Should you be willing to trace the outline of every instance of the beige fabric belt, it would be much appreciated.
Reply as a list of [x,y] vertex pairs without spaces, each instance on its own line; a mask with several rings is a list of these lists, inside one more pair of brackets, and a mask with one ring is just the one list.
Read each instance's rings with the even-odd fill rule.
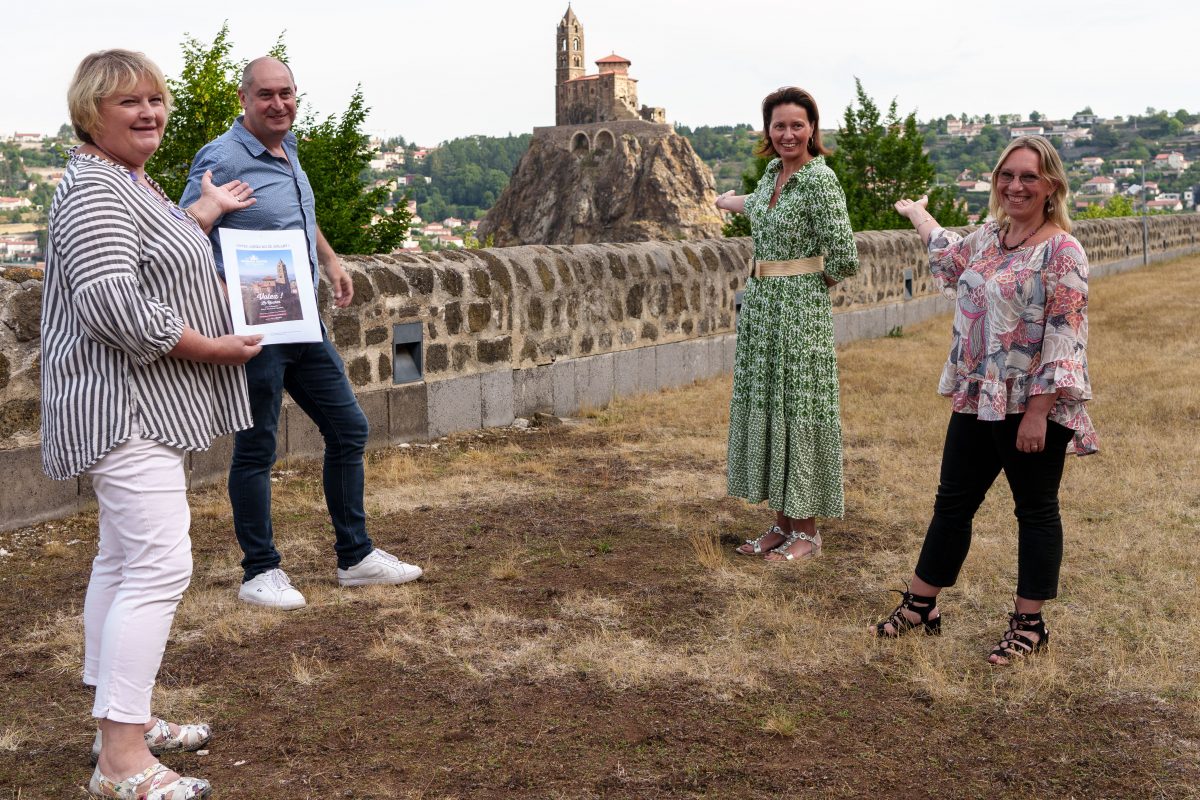
[[818,256],[792,260],[772,261],[760,261],[753,258],[751,276],[756,278],[769,277],[782,277],[824,272],[824,256]]

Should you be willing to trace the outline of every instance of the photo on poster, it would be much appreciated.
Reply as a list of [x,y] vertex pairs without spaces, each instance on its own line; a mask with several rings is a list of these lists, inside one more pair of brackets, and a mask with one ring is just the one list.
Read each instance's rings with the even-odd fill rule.
[[247,325],[254,325],[299,320],[303,319],[291,250],[248,250],[238,246],[237,257],[244,315]]
[[264,345],[295,342],[314,342],[322,339],[321,325],[317,310],[307,240],[304,230],[250,231],[218,228],[234,333],[241,335],[262,334]]

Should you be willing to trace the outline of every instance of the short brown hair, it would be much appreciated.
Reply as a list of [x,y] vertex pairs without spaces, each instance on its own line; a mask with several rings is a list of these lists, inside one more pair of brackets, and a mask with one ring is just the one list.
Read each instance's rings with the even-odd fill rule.
[[1011,153],[1019,149],[1029,149],[1039,156],[1039,172],[1042,178],[1054,183],[1054,190],[1047,199],[1044,211],[1047,220],[1066,232],[1070,232],[1071,224],[1067,207],[1069,184],[1060,156],[1051,142],[1043,136],[1030,135],[1017,137],[1003,151],[992,173],[992,185],[989,203],[989,213],[996,222],[1002,224],[1006,222],[1007,216],[1000,201],[1000,193],[998,187],[998,177],[1003,165]]
[[85,143],[92,143],[91,133],[98,130],[100,123],[100,105],[102,100],[115,94],[132,90],[142,78],[149,78],[157,91],[162,94],[168,113],[171,107],[171,95],[161,70],[142,53],[120,49],[110,49],[89,54],[80,62],[68,90],[68,107],[71,123],[78,138]]
[[763,118],[762,138],[753,152],[758,156],[779,156],[771,142],[769,132],[772,114],[776,107],[783,104],[794,104],[803,108],[814,131],[807,145],[808,153],[813,156],[827,155],[831,152],[823,145],[819,125],[819,112],[815,100],[807,91],[795,86],[783,87],[768,95],[762,102]]

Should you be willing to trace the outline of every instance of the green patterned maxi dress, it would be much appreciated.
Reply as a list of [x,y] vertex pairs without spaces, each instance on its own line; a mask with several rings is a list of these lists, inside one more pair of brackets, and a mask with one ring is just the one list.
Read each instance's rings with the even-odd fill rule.
[[[830,298],[821,273],[748,279],[738,320],[728,447],[728,493],[755,503],[767,500],[769,507],[793,518],[842,517],[844,508],[839,386]],[[858,271],[858,256],[842,190],[834,173],[818,155],[789,178],[774,209],[769,206],[782,161],[774,159],[744,206],[751,222],[755,256],[761,261],[787,260],[823,255],[825,273],[839,281]]]

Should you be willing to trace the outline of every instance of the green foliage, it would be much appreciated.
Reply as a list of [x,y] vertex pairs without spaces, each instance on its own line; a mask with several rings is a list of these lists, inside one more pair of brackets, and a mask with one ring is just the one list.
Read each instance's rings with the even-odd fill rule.
[[477,238],[473,231],[468,230],[463,235],[464,249],[481,249],[494,247],[494,234],[490,233],[482,241]]
[[471,136],[452,140],[441,145],[422,162],[406,160],[408,172],[430,177],[431,183],[421,181],[408,188],[409,196],[416,201],[418,215],[427,220],[439,220],[452,216],[469,220],[481,217],[498,199],[520,159],[528,148],[532,134],[510,135],[506,137]]
[[676,123],[675,132],[687,138],[698,156],[705,161],[732,159],[749,162],[753,157],[752,151],[757,140],[756,130],[745,123],[732,126],[700,126],[694,129]]
[[935,169],[923,151],[924,138],[917,128],[915,113],[900,120],[895,99],[890,104],[887,117],[882,120],[879,109],[865,91],[860,80],[856,78],[856,105],[847,106],[838,136],[838,148],[828,161],[837,175],[846,195],[851,224],[854,230],[880,230],[909,228],[910,223],[895,211],[893,205],[899,199],[929,195],[929,211],[941,224],[949,226],[966,224],[966,214],[955,200],[954,189],[947,187],[930,188],[936,177]]
[[0,191],[11,196],[26,188],[28,177],[24,169],[22,158],[18,148],[14,146],[5,145],[0,150]]
[[1075,215],[1075,219],[1093,219],[1131,216],[1135,215],[1131,200],[1123,195],[1115,195],[1102,204],[1095,204],[1090,206],[1082,212]]
[[168,78],[168,85],[174,98],[174,108],[168,120],[162,143],[147,165],[147,171],[152,174],[170,197],[179,198],[183,193],[193,157],[202,146],[226,131],[240,112],[237,89],[243,64],[231,59],[230,54],[233,45],[229,38],[228,23],[224,23],[209,47],[190,36],[183,44],[184,65],[179,78]]
[[[754,191],[762,177],[771,159],[766,156],[755,156],[752,164],[742,175],[742,194],[748,194]],[[735,213],[730,215],[729,219],[722,227],[723,236],[728,237],[747,236],[751,235],[751,225],[748,217],[742,214]]]
[[[406,209],[382,217],[375,225],[370,224],[377,209],[386,203],[391,191],[386,186],[367,190],[360,177],[371,157],[367,137],[360,131],[367,112],[360,89],[356,89],[346,112],[339,118],[331,116],[318,123],[308,116],[294,127],[301,161],[314,189],[319,226],[337,253],[388,252],[407,236],[409,215]],[[209,46],[189,36],[183,44],[184,65],[179,79],[168,78],[175,105],[159,148],[146,167],[170,197],[181,197],[193,158],[200,148],[226,131],[241,112],[237,89],[246,63],[230,59],[233,46],[226,22]],[[288,61],[282,34],[267,54],[282,61]]]
[[360,86],[356,88],[347,109],[340,117],[333,115],[316,124],[307,118],[298,128],[300,161],[313,186],[316,199],[316,216],[322,231],[334,250],[344,254],[390,252],[406,238],[411,218],[403,205],[393,213],[383,214],[372,224],[378,208],[387,202],[391,192],[388,186],[366,189],[359,177],[374,155],[368,137],[360,130],[367,114]]

